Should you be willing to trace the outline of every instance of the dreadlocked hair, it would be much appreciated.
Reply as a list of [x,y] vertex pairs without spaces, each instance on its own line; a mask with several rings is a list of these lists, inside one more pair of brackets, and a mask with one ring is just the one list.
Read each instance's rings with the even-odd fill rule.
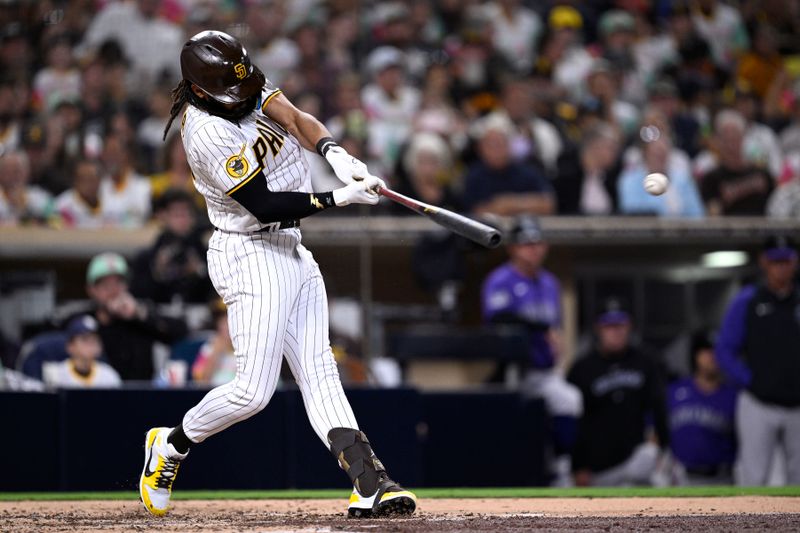
[[163,138],[165,140],[174,120],[181,112],[190,99],[191,91],[191,83],[183,78],[171,92],[172,100],[172,105],[170,111],[170,116],[164,131]]

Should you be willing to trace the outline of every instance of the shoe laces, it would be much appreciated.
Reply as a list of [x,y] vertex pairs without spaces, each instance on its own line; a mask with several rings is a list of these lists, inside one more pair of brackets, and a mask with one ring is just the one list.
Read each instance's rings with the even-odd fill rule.
[[180,464],[180,460],[165,458],[163,465],[159,472],[155,482],[157,488],[162,488],[170,490]]

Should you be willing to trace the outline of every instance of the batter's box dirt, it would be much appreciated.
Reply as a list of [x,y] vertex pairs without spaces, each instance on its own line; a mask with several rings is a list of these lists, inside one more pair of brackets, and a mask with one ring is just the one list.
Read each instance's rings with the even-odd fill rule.
[[476,532],[503,531],[673,531],[677,532],[800,531],[800,498],[782,497],[733,497],[729,498],[597,498],[493,499],[433,499],[421,501],[419,514],[409,518],[374,520],[346,519],[342,500],[241,500],[177,501],[171,513],[165,518],[150,517],[137,501],[20,502],[0,502],[0,531],[19,532],[93,531],[258,532],[438,532],[453,531]]

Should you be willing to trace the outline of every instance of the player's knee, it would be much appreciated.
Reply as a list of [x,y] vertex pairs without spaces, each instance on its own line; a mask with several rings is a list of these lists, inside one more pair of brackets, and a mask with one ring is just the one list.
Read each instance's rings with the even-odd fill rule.
[[236,387],[228,395],[228,401],[236,407],[239,414],[245,417],[254,415],[263,409],[266,405],[268,399],[255,388],[244,388]]

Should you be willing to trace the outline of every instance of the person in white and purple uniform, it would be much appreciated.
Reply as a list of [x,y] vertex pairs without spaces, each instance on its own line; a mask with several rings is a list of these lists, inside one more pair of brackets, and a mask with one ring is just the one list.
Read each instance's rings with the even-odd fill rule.
[[508,234],[508,261],[490,273],[482,288],[482,311],[484,322],[523,325],[530,333],[530,351],[521,386],[524,395],[543,398],[552,421],[554,458],[552,466],[555,484],[561,485],[569,483],[571,468],[569,457],[577,431],[577,420],[582,413],[582,398],[579,390],[565,380],[557,365],[559,356],[558,349],[561,324],[561,290],[557,278],[542,267],[548,250],[537,219],[530,216],[521,216],[515,220]]
[[737,397],[737,389],[729,383],[724,382],[722,373],[715,360],[713,341],[709,332],[702,331],[693,335],[690,353],[691,375],[672,383],[669,387],[667,397],[671,451],[680,466],[681,474],[678,478],[681,482],[690,485],[714,485],[733,484],[733,467],[736,455],[735,417]]

